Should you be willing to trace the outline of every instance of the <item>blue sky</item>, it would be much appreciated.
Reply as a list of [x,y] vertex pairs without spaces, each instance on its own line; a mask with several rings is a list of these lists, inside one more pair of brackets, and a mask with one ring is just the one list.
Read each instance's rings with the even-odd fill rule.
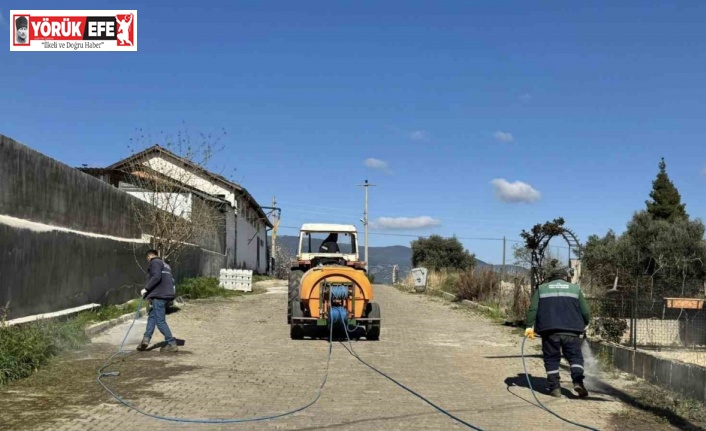
[[[589,234],[603,234],[610,228],[622,233],[633,211],[643,209],[661,156],[692,217],[706,215],[706,118],[706,4],[649,5],[645,2],[597,2],[568,4],[564,2],[355,1],[343,2],[176,2],[120,3],[121,7],[138,10],[138,51],[129,53],[49,53],[0,51],[3,103],[0,132],[69,165],[105,166],[129,154],[126,146],[138,127],[154,134],[179,131],[183,121],[193,133],[228,131],[213,169],[230,174],[266,206],[274,195],[283,210],[282,225],[296,226],[309,221],[356,223],[362,230],[363,189],[356,186],[367,178],[377,186],[370,190],[371,245],[409,244],[414,235],[455,235],[483,261],[501,262],[502,241],[471,238],[518,238],[521,230],[562,215],[584,242]],[[1,2],[1,29],[8,31],[10,9],[57,9],[56,1]],[[114,1],[61,1],[62,9],[114,9]],[[279,234],[296,233],[288,227]]]

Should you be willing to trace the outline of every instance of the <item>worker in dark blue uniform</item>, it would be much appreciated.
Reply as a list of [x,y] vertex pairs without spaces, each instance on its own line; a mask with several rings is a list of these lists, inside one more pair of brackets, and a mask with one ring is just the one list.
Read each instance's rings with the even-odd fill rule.
[[581,337],[590,321],[590,311],[588,305],[578,284],[571,283],[571,275],[568,269],[560,268],[552,271],[548,281],[540,285],[533,296],[527,317],[525,335],[532,340],[537,332],[542,338],[542,349],[545,368],[549,385],[548,390],[551,396],[561,397],[559,367],[562,354],[569,363],[571,371],[571,376],[575,391],[582,398],[589,395],[584,385],[584,359],[581,349],[582,341]]
[[171,271],[171,267],[160,258],[157,250],[148,250],[146,257],[149,262],[148,273],[148,281],[146,287],[140,292],[143,298],[151,303],[146,328],[143,339],[136,349],[141,352],[148,348],[150,341],[156,327],[165,337],[166,345],[160,348],[160,352],[177,352],[178,348],[177,343],[166,321],[166,310],[168,303],[174,300],[176,294],[174,281]]

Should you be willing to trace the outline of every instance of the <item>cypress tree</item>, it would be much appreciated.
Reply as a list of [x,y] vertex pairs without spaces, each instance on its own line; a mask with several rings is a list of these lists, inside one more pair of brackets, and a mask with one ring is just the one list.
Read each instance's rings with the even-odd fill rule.
[[672,182],[666,172],[666,164],[663,157],[659,165],[659,172],[655,180],[652,182],[653,188],[650,194],[652,201],[646,201],[647,211],[655,220],[665,220],[669,221],[684,220],[688,220],[688,215],[685,210],[685,204],[681,203],[681,197],[677,189]]

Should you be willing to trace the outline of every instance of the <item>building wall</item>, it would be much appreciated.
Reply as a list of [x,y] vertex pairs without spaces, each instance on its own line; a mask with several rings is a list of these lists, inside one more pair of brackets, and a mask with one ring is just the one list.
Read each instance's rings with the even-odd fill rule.
[[237,208],[236,197],[233,191],[216,183],[211,180],[193,173],[162,158],[155,156],[144,163],[154,170],[201,191],[215,196],[222,195],[232,206]]
[[[267,236],[265,224],[261,220],[252,219],[255,213],[254,209],[242,202],[240,208],[244,209],[238,212],[237,223],[237,243],[236,266],[251,270],[260,273],[265,273],[267,269]],[[258,249],[259,251],[259,265],[258,262]]]
[[[146,260],[144,254],[150,244],[130,212],[134,205],[149,205],[111,185],[41,154],[7,137],[0,135],[0,257],[0,307],[9,303],[8,315],[10,319],[35,314],[52,312],[92,303],[111,304],[124,302],[137,296],[145,281]],[[205,246],[190,246],[173,268],[177,281],[186,276],[218,276],[218,270],[226,266],[226,255],[219,250],[211,251]]]
[[[258,212],[243,198],[236,195],[233,190],[223,186],[206,177],[195,174],[159,156],[154,156],[144,163],[149,167],[167,176],[171,177],[199,190],[212,195],[220,195],[233,206],[234,211],[237,215],[232,219],[228,220],[229,215],[226,215],[226,253],[232,243],[232,256],[227,257],[228,267],[241,267],[263,273],[267,271],[267,240],[266,227],[261,221],[257,222],[252,218]],[[230,230],[231,226],[235,226],[235,230]],[[252,238],[257,232],[257,238]]]
[[182,217],[187,220],[189,220],[191,215],[193,195],[190,193],[165,193],[143,192],[131,191],[125,190],[126,193],[154,206],[168,211],[177,216]]
[[226,211],[225,218],[226,225],[225,252],[227,259],[226,264],[228,269],[232,269],[236,268],[236,261],[237,235],[237,217],[235,208],[229,206]]

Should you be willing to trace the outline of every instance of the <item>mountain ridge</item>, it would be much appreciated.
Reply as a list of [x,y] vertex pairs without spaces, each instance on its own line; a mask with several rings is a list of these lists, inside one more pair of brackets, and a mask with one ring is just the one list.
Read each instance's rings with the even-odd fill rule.
[[[394,265],[398,265],[400,279],[404,278],[412,269],[412,250],[410,246],[396,245],[390,246],[370,246],[368,247],[371,258],[370,263],[370,272],[378,283],[392,283],[392,270]],[[299,239],[297,236],[285,235],[281,235],[276,238],[277,245],[282,246],[291,256],[295,256],[298,248]],[[502,265],[495,265],[476,259],[478,267],[492,267],[494,271],[500,272],[502,269]],[[505,265],[505,272],[526,272],[528,269],[515,265]],[[350,244],[339,244],[341,251],[345,252],[350,250]],[[312,247],[318,249],[321,240],[312,239]],[[363,246],[359,245],[360,248],[359,253],[362,260],[365,260],[365,252]],[[272,240],[268,237],[268,243]]]

